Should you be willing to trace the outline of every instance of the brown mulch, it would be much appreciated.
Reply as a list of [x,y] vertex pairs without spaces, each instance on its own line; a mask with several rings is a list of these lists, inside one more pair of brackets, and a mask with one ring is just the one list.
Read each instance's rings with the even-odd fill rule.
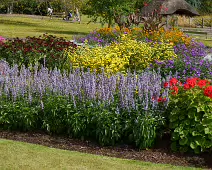
[[137,160],[149,162],[158,163],[170,164],[180,166],[187,166],[203,168],[212,169],[212,153],[207,153],[196,155],[192,154],[188,154],[174,153],[170,151],[169,146],[168,140],[164,139],[156,143],[156,147],[154,149],[144,150],[140,151],[132,146],[126,145],[122,145],[111,147],[102,147],[95,143],[90,141],[83,141],[60,136],[51,136],[42,132],[29,132],[25,133],[21,132],[0,131],[0,138],[8,139],[37,144],[55,148],[63,149],[68,150],[94,154],[128,159]]

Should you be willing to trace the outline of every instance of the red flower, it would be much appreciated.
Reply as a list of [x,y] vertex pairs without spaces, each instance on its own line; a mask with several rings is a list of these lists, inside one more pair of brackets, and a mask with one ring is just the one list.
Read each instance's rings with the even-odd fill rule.
[[177,95],[179,90],[178,87],[175,86],[170,89],[173,90],[172,94],[175,95]]
[[171,78],[173,79],[170,79],[169,83],[170,81],[170,85],[171,87],[177,85],[178,81],[176,78]]
[[194,88],[196,86],[198,78],[188,78],[186,81],[188,85],[192,88]]
[[161,102],[165,102],[166,100],[166,98],[159,97],[157,101],[160,103]]
[[148,3],[144,2],[144,4],[143,2],[144,6],[148,6]]
[[184,84],[184,89],[186,90],[190,89],[190,86],[188,84]]
[[208,86],[204,91],[204,95],[209,97],[212,98],[212,86]]
[[208,84],[210,84],[210,82],[206,80],[201,80],[196,84],[201,88],[202,88],[206,86]]
[[158,102],[162,102],[163,100],[162,96],[161,98],[160,96],[158,99]]
[[169,85],[169,83],[167,82],[164,83],[164,88],[167,88]]

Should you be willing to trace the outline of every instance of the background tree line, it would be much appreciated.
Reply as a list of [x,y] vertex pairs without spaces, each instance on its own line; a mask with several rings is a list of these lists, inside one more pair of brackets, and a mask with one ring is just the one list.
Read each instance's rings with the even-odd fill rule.
[[[132,13],[137,9],[141,9],[144,5],[149,3],[153,0],[0,0],[0,13],[9,13],[26,14],[43,15],[47,15],[47,7],[53,7],[53,13],[64,12],[68,13],[69,11],[73,11],[77,8],[81,14],[87,14],[91,19],[91,21],[99,21],[103,23],[108,23],[109,28],[114,21],[114,15],[118,16],[123,15],[127,16]],[[189,3],[196,8],[202,14],[212,14],[212,0],[185,0]]]
[[23,14],[42,15],[47,15],[47,8],[50,7],[54,9],[54,12],[58,12],[56,13],[63,12],[70,12],[68,11],[73,10],[76,8],[81,8],[82,4],[85,3],[85,0],[0,0],[0,13],[8,13]]

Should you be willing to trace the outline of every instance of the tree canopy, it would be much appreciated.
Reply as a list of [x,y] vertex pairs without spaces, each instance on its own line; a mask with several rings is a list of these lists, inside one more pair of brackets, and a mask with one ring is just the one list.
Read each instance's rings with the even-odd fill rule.
[[108,23],[108,27],[110,27],[111,26],[114,19],[114,15],[127,15],[134,11],[135,3],[137,1],[127,0],[100,0],[102,1],[96,0],[88,0],[84,9],[83,12],[89,16],[94,22],[99,18],[101,23]]

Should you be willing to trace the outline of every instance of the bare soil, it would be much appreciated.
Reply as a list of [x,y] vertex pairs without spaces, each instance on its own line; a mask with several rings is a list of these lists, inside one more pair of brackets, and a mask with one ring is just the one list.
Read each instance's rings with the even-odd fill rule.
[[25,142],[42,145],[54,148],[57,148],[67,150],[76,151],[93,154],[121,158],[128,159],[137,160],[156,163],[170,164],[178,166],[186,166],[204,168],[208,169],[212,169],[212,153],[206,153],[197,155],[193,154],[174,153],[170,151],[170,144],[168,139],[160,139],[160,141],[157,141],[155,148],[147,150],[139,150],[132,146],[127,145],[123,145],[103,147],[100,146],[94,142],[86,140],[84,141],[61,136],[54,136],[41,132],[15,132],[0,130],[0,138],[13,140]]

